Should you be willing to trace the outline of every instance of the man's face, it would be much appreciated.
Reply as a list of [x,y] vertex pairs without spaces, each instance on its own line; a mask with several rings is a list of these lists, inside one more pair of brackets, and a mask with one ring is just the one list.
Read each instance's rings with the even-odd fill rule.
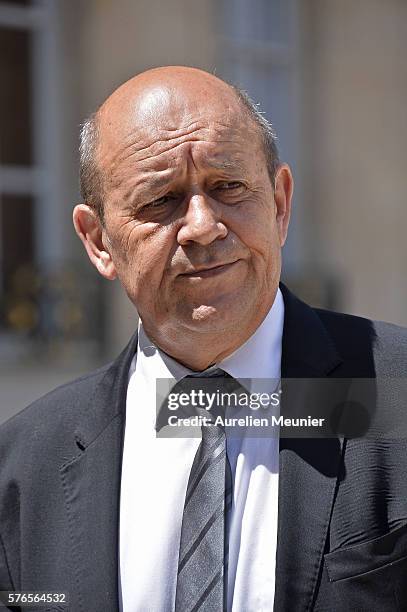
[[185,331],[227,333],[251,324],[261,310],[267,312],[274,299],[280,275],[281,260],[280,251],[287,230],[280,217],[258,132],[236,101],[223,104],[216,100],[195,104],[158,87],[143,99],[124,121],[105,123],[101,131],[100,161],[105,178],[105,187],[103,244],[112,259],[115,271],[137,309],[151,338],[164,334],[174,335]]

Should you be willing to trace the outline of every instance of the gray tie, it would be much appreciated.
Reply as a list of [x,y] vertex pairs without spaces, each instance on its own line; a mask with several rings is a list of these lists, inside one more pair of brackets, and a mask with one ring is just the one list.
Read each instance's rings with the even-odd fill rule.
[[[227,542],[227,521],[232,502],[232,476],[226,450],[226,438],[224,429],[218,426],[211,425],[202,427],[202,439],[194,459],[189,478],[184,506],[180,544],[175,607],[175,612],[221,612],[226,609],[228,547]],[[222,370],[213,368],[196,376],[223,378],[227,382],[235,380]]]

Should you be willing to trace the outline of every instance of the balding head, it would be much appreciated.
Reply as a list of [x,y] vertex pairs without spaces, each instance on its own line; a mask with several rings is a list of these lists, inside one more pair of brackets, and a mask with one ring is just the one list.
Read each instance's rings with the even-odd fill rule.
[[135,127],[142,131],[148,124],[151,133],[152,143],[154,139],[154,126],[176,130],[180,119],[187,123],[189,116],[205,118],[209,111],[211,116],[223,117],[226,123],[232,119],[236,123],[247,124],[248,120],[256,132],[264,151],[265,160],[271,181],[274,182],[275,172],[279,162],[275,136],[272,126],[261,114],[254,103],[245,92],[206,72],[195,68],[179,66],[169,66],[152,69],[137,75],[119,87],[85,123],[81,133],[81,160],[80,173],[81,193],[85,202],[94,208],[103,223],[103,203],[109,179],[106,175],[106,162],[115,164],[114,155],[118,143],[125,141],[129,134],[134,138]]
[[178,66],[169,66],[152,69],[135,76],[117,89],[103,104],[99,110],[99,118],[101,123],[116,129],[121,126],[122,120],[127,117],[133,118],[136,113],[141,125],[145,119],[157,118],[164,114],[170,105],[177,105],[186,109],[191,106],[194,110],[202,108],[203,114],[208,105],[217,105],[226,113],[233,109],[233,112],[241,112],[241,106],[232,87],[217,77],[200,69]]

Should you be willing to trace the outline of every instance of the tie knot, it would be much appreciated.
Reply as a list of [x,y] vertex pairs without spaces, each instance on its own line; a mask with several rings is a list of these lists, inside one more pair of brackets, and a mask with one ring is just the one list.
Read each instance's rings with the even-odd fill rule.
[[194,372],[193,374],[189,374],[184,378],[216,378],[225,377],[223,378],[232,377],[222,369],[215,366],[211,366],[208,368],[200,372]]
[[[157,417],[157,431],[176,420],[184,425],[188,420],[195,425],[194,417],[199,417],[199,425],[203,435],[206,428],[208,437],[218,435],[215,430],[219,427],[223,430],[226,408],[230,405],[234,405],[233,398],[246,391],[236,379],[220,368],[213,366],[204,371],[187,375],[175,384],[162,403]],[[229,401],[232,396],[232,402]]]

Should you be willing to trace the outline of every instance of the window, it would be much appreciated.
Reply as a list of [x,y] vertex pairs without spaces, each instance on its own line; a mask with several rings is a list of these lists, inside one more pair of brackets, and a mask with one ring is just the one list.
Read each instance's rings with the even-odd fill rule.
[[21,289],[16,287],[18,273],[24,269],[28,270],[34,263],[34,217],[35,195],[32,183],[33,164],[32,93],[32,67],[31,63],[33,39],[32,29],[27,26],[27,8],[30,2],[16,2],[0,3],[0,71],[2,86],[0,90],[0,291],[1,298],[0,322],[1,330],[24,327],[28,329],[33,326],[35,304],[26,300]]
[[[60,86],[63,79],[62,56],[58,36],[60,1],[56,0],[0,0],[0,305],[0,361],[29,353],[32,348],[38,355],[38,343],[43,347],[60,344],[61,350],[71,342],[92,340],[98,334],[98,288],[92,279],[84,278],[85,273],[72,263],[66,228],[67,213],[60,188],[66,179],[66,166],[62,154],[65,144],[61,135],[66,99],[62,100]],[[97,292],[91,300],[89,295],[91,291]]]
[[[246,90],[254,100],[260,104],[261,109],[272,123],[277,133],[279,149],[282,159],[289,162],[294,172],[297,186],[300,181],[299,170],[297,166],[299,136],[298,119],[299,90],[298,75],[298,0],[223,0],[221,17],[222,29],[220,33],[221,47],[221,66],[222,76]],[[290,228],[289,238],[285,251],[285,260],[286,268],[298,257],[300,236],[296,226],[296,212],[295,208]]]

